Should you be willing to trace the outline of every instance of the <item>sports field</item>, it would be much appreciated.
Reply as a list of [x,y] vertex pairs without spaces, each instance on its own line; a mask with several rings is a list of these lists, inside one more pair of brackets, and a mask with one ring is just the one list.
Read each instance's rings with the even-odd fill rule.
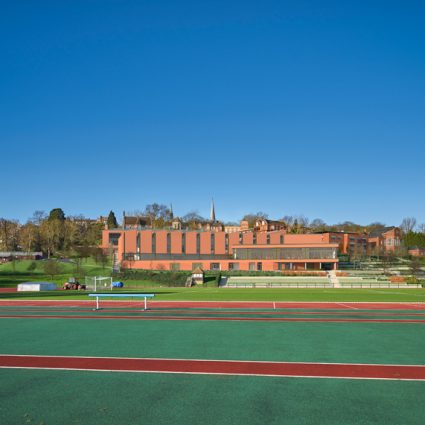
[[140,311],[140,303],[111,301],[103,304],[104,309],[93,312],[93,301],[39,301],[3,300],[0,304],[0,423],[17,424],[240,424],[423,424],[425,395],[425,306],[421,303],[376,303],[190,302],[160,301],[151,303],[148,311]]

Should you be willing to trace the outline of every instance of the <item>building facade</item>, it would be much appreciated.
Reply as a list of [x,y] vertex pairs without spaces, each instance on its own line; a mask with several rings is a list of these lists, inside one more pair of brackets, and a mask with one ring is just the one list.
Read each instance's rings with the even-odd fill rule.
[[368,251],[368,235],[365,233],[339,232],[324,232],[320,234],[322,234],[325,242],[330,243],[338,244],[339,253],[352,255],[356,254],[361,255],[366,255]]
[[368,238],[368,244],[369,250],[372,254],[374,251],[383,252],[394,252],[402,246],[402,234],[401,230],[397,227],[387,227],[383,229],[371,232]]
[[132,269],[185,270],[192,270],[199,267],[205,270],[237,270],[266,271],[293,270],[297,271],[306,270],[321,270],[336,269],[338,262],[338,244],[327,241],[321,234],[286,234],[285,230],[269,231],[256,231],[252,230],[228,233],[222,230],[150,229],[130,229],[103,230],[103,236],[102,247],[115,255],[121,268]]

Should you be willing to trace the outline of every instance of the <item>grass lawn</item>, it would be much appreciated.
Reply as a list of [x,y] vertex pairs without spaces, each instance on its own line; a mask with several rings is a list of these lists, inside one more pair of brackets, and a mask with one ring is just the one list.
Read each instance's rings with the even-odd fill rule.
[[[109,276],[111,271],[107,268],[103,268],[100,264],[95,263],[92,258],[88,258],[83,261],[78,269],[76,263],[70,262],[60,261],[61,273],[53,277],[46,275],[43,269],[44,261],[19,260],[14,263],[10,262],[4,264],[0,264],[0,287],[16,287],[17,284],[29,281],[52,281],[59,284],[66,281],[70,277],[92,276]],[[33,263],[37,266],[34,270],[29,270],[29,266]]]
[[[155,300],[216,301],[324,301],[349,302],[425,302],[425,289],[319,289],[255,288],[239,289],[231,288],[227,289],[202,287],[184,288],[150,286],[146,285],[141,290],[157,294]],[[0,293],[0,299],[11,299],[15,298],[24,299],[87,299],[87,293],[75,291],[56,291],[52,292],[28,293]],[[125,289],[119,292],[126,292]]]
[[[145,280],[126,280],[124,291],[137,291],[152,292],[157,295],[156,300],[217,301],[329,301],[343,302],[345,301],[372,302],[425,302],[425,289],[356,289],[300,288],[220,288],[216,286],[215,278],[210,276],[207,284],[202,287],[187,288],[183,287],[168,287],[162,284]],[[52,278],[44,273],[42,260],[35,262],[37,266],[35,270],[27,270],[32,261],[17,261],[14,266],[11,262],[0,266],[0,288],[13,287],[22,282],[31,281],[52,281],[60,285],[72,276],[77,277],[87,275],[108,276],[109,270],[97,264],[90,257],[82,263],[79,271],[74,263],[67,262],[61,263],[63,273]],[[28,293],[0,293],[0,298],[41,299],[87,299],[87,293],[74,291],[56,291],[52,292]]]

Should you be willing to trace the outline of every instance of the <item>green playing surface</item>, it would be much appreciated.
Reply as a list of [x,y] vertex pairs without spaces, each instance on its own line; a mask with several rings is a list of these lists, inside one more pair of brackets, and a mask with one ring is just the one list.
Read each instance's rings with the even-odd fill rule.
[[[0,369],[0,424],[16,424],[248,424],[424,424],[425,382],[341,379],[287,378],[244,376],[204,375],[15,369]],[[196,321],[196,311],[192,311],[192,320],[114,320],[63,318],[0,318],[0,354],[27,354],[68,356],[137,357],[314,362],[335,362],[389,364],[425,364],[425,323],[309,323],[242,321]],[[95,317],[99,314],[122,314],[118,311],[93,312],[87,309],[86,315]],[[1,315],[13,309],[5,307],[0,310]],[[22,308],[22,312],[32,312],[37,309]],[[61,309],[61,313],[74,314],[68,309]],[[413,313],[405,311],[405,318]]]

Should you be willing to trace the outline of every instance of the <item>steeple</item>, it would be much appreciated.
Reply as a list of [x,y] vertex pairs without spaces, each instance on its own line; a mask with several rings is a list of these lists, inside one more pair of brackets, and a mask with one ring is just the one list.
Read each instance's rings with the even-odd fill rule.
[[211,207],[210,216],[210,220],[211,222],[215,222],[216,221],[215,210],[214,204],[214,200],[212,198]]

